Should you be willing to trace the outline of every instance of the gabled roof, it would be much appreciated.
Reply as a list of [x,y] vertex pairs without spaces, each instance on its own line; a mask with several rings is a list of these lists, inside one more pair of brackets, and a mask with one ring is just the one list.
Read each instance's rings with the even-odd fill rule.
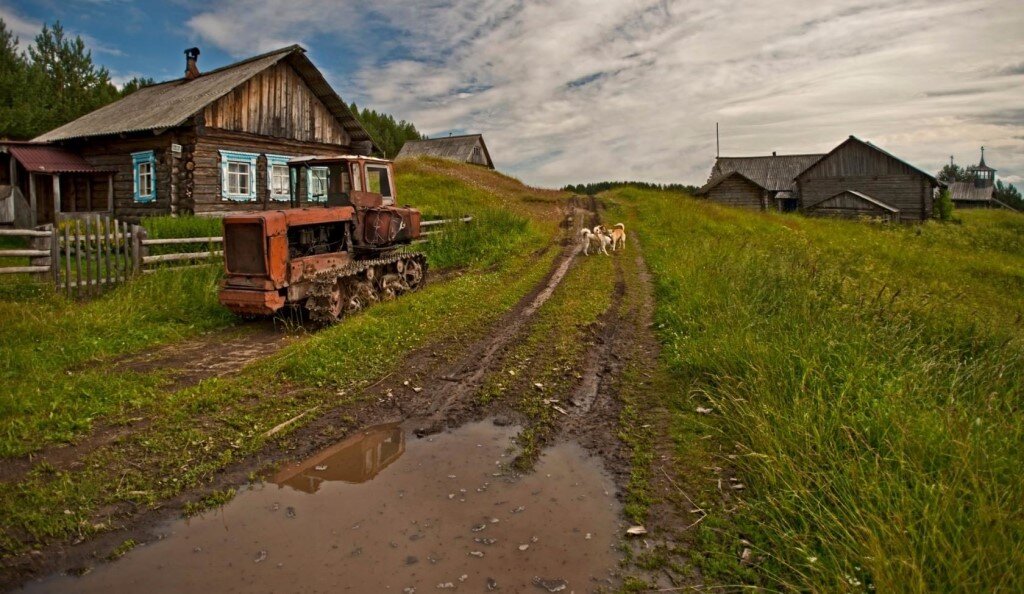
[[705,195],[722,183],[731,178],[736,177],[744,180],[759,187],[763,187],[755,181],[738,171],[733,170],[716,176],[713,173],[713,178],[696,192],[697,196]]
[[852,196],[857,200],[871,205],[878,208],[894,213],[898,213],[899,209],[861,192],[847,189],[807,207],[807,210],[813,210],[843,195],[848,194]]
[[182,78],[141,88],[124,98],[100,108],[38,137],[34,141],[47,142],[177,127],[211,104],[261,72],[286,59],[304,80],[317,98],[321,100],[354,141],[372,141],[371,137],[305,54],[305,50],[300,45],[292,45],[207,72],[192,80]]
[[904,165],[929,179],[939,186],[945,187],[946,183],[939,180],[931,174],[869,142],[862,140],[850,134],[849,138],[838,145],[826,154],[821,156],[813,162],[809,164],[796,175],[793,177],[799,177],[816,165],[838,151],[843,147],[852,142],[855,142],[874,150]]
[[488,167],[494,167],[488,150],[481,134],[466,135],[445,137],[434,139],[406,141],[396,158],[419,156],[430,156],[468,162],[471,160],[473,148],[479,143],[482,148]]
[[992,201],[994,190],[993,186],[981,187],[976,187],[974,181],[957,181],[949,183],[950,198],[955,201],[985,202]]
[[764,189],[772,192],[787,191],[791,189],[794,178],[810,164],[821,158],[822,154],[798,154],[796,155],[778,155],[747,157],[718,157],[712,169],[708,182],[698,193],[705,193],[735,173]]

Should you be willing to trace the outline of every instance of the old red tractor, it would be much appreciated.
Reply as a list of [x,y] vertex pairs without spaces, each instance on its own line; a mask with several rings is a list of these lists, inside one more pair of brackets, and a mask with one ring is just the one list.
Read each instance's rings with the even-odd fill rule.
[[[289,161],[291,208],[230,214],[223,218],[225,273],[219,296],[220,302],[237,314],[271,315],[286,307],[304,307],[315,322],[327,323],[375,303],[421,287],[425,280],[428,267],[424,256],[407,248],[420,234],[420,211],[409,207],[397,207],[392,162],[371,157],[346,155],[334,157],[303,157]],[[298,196],[306,196],[307,207],[298,208]]]

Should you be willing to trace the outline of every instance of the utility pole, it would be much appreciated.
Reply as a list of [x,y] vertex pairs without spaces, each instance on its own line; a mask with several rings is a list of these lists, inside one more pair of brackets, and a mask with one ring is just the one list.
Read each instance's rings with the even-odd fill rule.
[[720,150],[719,129],[719,124],[720,123],[716,122],[716,158],[720,158]]

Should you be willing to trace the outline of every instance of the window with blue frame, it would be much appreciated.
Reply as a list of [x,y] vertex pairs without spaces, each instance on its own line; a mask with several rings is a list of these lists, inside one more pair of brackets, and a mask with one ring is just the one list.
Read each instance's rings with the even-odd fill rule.
[[288,162],[292,157],[287,156],[267,154],[267,170],[269,194],[271,200],[284,201],[290,201],[291,197],[290,186],[290,178]]
[[133,198],[136,203],[148,203],[154,201],[156,197],[155,177],[156,173],[156,162],[154,150],[132,153],[133,173]]
[[256,162],[258,157],[258,153],[252,153],[220,150],[222,175],[221,192],[223,200],[240,201],[256,201]]
[[327,200],[328,180],[328,167],[311,167],[307,169],[307,200],[311,202],[324,202]]

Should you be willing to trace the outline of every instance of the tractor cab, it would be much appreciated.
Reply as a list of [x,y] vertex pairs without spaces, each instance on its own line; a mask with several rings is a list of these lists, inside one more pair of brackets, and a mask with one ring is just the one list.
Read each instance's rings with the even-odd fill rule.
[[319,205],[330,207],[337,206],[349,206],[359,208],[376,208],[396,205],[396,197],[393,165],[389,160],[357,155],[339,155],[335,156],[311,156],[294,158],[289,161],[291,196],[291,207]]

